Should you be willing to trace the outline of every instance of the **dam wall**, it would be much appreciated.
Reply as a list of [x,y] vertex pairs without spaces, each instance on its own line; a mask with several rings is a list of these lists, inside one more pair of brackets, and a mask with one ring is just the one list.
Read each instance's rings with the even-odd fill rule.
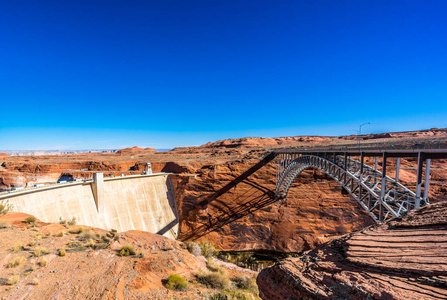
[[27,213],[33,215],[41,221],[58,223],[61,218],[67,220],[76,217],[77,224],[107,229],[115,229],[121,232],[134,229],[147,231],[160,234],[173,239],[177,238],[178,232],[178,217],[173,188],[168,174],[161,173],[110,178],[102,179],[102,173],[97,173],[93,181],[73,182],[23,190],[6,194],[0,196],[0,204],[8,203],[13,205],[12,211]]

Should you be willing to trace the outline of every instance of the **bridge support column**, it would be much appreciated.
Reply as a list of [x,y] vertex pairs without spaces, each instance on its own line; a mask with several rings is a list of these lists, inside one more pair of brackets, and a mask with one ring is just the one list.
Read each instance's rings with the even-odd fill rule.
[[92,188],[96,206],[99,214],[103,214],[104,212],[104,188],[103,184],[104,182],[103,173],[94,173],[93,175],[93,179]]
[[418,161],[417,174],[416,191],[415,208],[419,208],[420,207],[421,199],[421,194],[422,178],[423,164],[424,158],[422,153],[418,153]]
[[396,186],[394,196],[394,200],[397,200],[398,195],[397,194],[398,191],[397,184],[399,182],[399,178],[400,162],[400,157],[398,157],[396,163],[396,169],[395,178]]
[[424,202],[427,204],[429,202],[428,197],[429,185],[430,169],[431,159],[427,159],[426,162],[426,169],[424,185]]
[[383,204],[385,199],[386,187],[386,172],[387,154],[385,153],[383,154],[382,167],[382,176],[381,189],[381,193],[379,205],[379,220],[380,222],[383,221],[384,217],[384,209]]
[[360,180],[359,187],[359,199],[361,202],[362,198],[362,190],[363,174],[364,158],[364,154],[365,153],[361,152],[360,163],[360,169],[359,182]]

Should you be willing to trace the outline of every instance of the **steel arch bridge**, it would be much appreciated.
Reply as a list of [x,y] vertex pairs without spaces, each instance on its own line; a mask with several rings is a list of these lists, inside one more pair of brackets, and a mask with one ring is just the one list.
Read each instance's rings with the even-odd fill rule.
[[[296,177],[306,169],[315,168],[324,172],[339,183],[370,215],[377,223],[389,219],[400,216],[413,209],[429,204],[428,194],[430,174],[430,160],[438,158],[447,158],[447,150],[373,150],[363,151],[359,150],[351,151],[329,150],[315,151],[316,149],[305,150],[291,149],[290,150],[274,151],[276,167],[276,185],[275,198],[279,200],[287,198],[288,191]],[[400,157],[417,157],[418,161],[416,181],[416,191],[411,190],[400,183],[399,179]],[[388,176],[386,172],[388,158],[396,158],[396,170],[394,178]],[[364,163],[364,157],[375,157],[375,167],[368,166]],[[425,173],[424,192],[422,196],[422,178],[424,162],[425,164]],[[381,157],[381,171],[378,170],[378,163]],[[352,157],[359,157],[358,161]]]

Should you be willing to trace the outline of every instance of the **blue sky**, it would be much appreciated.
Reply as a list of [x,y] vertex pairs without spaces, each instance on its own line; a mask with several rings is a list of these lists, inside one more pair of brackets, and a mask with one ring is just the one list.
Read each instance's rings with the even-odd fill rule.
[[63,149],[120,148],[134,145],[159,148],[202,144],[214,140],[247,136],[329,135],[348,135],[362,123],[372,122],[363,128],[364,132],[404,131],[447,126],[447,1],[322,0],[318,1],[219,1],[215,0],[165,1],[84,0],[72,1],[0,1],[0,149]]

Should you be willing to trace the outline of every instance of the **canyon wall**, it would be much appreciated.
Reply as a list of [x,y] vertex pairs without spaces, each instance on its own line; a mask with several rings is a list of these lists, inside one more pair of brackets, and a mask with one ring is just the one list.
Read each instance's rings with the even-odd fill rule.
[[175,198],[170,179],[167,174],[155,174],[153,175],[143,175],[120,177],[105,179],[97,189],[94,182],[76,182],[39,188],[29,189],[0,196],[0,203],[10,203],[13,207],[13,211],[28,213],[45,222],[59,222],[60,218],[67,220],[76,217],[77,224],[121,231],[137,229],[162,234],[171,238],[176,238],[178,234],[178,219]]

